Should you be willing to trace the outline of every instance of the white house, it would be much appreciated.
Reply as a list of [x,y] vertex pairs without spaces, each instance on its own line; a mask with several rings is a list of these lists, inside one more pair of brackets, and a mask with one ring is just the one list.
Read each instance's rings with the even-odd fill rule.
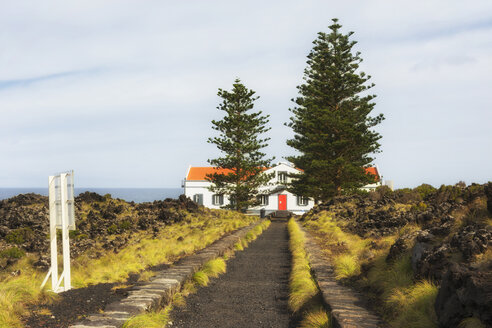
[[[285,210],[293,212],[295,214],[302,214],[310,210],[314,205],[314,200],[304,197],[295,195],[286,190],[286,186],[290,181],[289,174],[297,174],[303,172],[287,163],[281,162],[264,171],[265,174],[273,174],[273,177],[268,184],[259,189],[261,196],[259,196],[262,205],[249,209],[249,212],[257,214],[261,209],[265,209],[266,214],[279,210]],[[229,203],[228,195],[221,195],[215,194],[208,189],[212,183],[205,179],[207,174],[220,173],[215,167],[194,167],[190,166],[183,184],[185,195],[200,204],[210,208],[218,209]],[[380,178],[377,167],[367,169],[378,178],[377,182],[373,184],[365,186],[364,189],[369,190],[373,189],[381,185]]]

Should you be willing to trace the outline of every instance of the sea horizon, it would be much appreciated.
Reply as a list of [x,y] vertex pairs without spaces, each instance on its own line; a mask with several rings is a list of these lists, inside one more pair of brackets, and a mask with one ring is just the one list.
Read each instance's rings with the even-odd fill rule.
[[[138,203],[147,202],[151,202],[155,200],[163,200],[167,198],[177,198],[184,193],[183,188],[149,188],[127,187],[118,188],[104,187],[74,187],[75,196],[76,196],[87,191],[97,193],[101,195],[110,194],[114,198],[119,198],[128,201],[133,201]],[[48,196],[48,187],[2,187],[0,190],[0,200],[7,199],[22,194],[33,193],[45,196]]]

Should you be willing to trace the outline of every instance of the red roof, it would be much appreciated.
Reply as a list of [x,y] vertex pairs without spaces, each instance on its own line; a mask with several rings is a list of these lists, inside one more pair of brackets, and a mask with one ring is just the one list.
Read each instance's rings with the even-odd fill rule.
[[[213,167],[190,167],[186,180],[199,181],[205,181],[206,179],[206,175],[209,174],[219,173],[220,174],[227,174],[232,172],[232,170],[228,169],[221,169]],[[378,171],[376,167],[368,167],[370,168],[366,168],[366,172],[367,172],[376,176],[379,181],[379,175]]]
[[377,169],[377,167],[370,167],[365,169],[368,174],[371,174],[375,176],[375,180],[378,181],[379,181],[380,178],[379,173]]
[[207,174],[212,174],[216,173],[221,174],[227,174],[232,172],[232,170],[228,169],[223,169],[212,167],[190,167],[186,180],[203,181],[207,180],[205,178]]

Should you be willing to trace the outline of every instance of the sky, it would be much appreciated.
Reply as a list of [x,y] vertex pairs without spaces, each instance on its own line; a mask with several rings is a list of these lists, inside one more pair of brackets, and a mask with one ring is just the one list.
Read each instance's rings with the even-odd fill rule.
[[218,88],[229,89],[237,77],[260,97],[254,108],[270,115],[270,144],[265,152],[280,161],[295,151],[285,144],[293,132],[283,124],[289,121],[297,86],[301,84],[308,54],[319,31],[327,32],[332,18],[339,17],[343,32],[355,31],[351,39],[358,42],[354,48],[364,60],[360,69],[373,77],[376,104],[373,114],[383,113],[387,119],[376,129],[382,134],[382,153],[376,154],[375,161],[384,179],[393,180],[396,188],[411,187],[426,183],[438,186],[460,181],[482,183],[492,180],[492,1],[417,1],[220,1],[127,1],[123,0],[17,1],[0,0],[0,187],[45,187],[50,174],[74,169],[76,187],[179,187],[189,165],[207,166],[207,160],[221,155],[215,146],[206,142],[213,134],[211,119],[220,119]]

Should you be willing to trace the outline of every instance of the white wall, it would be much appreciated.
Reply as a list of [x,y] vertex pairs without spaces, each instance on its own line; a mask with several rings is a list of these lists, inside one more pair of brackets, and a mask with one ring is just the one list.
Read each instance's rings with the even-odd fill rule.
[[[314,206],[314,201],[310,199],[307,206],[303,206],[297,205],[297,197],[291,193],[284,190],[269,195],[269,201],[267,206],[258,206],[250,209],[257,212],[263,208],[267,211],[274,211],[278,210],[278,194],[287,194],[287,210],[291,211],[297,214],[301,214],[310,209]],[[212,198],[214,193],[207,189],[212,184],[207,181],[195,181],[185,180],[184,184],[185,194],[188,197],[192,199],[195,194],[203,194],[203,205],[210,208],[219,209],[221,205],[212,205]],[[270,181],[268,185],[260,188],[260,193],[266,193],[282,185],[278,181],[278,172],[299,173],[298,170],[285,163],[279,163],[279,164],[265,171],[265,174],[270,174],[274,173],[274,177]],[[224,205],[229,204],[229,198],[224,195]],[[290,182],[289,177],[286,182]]]
[[[286,163],[280,163],[275,166],[263,172],[266,174],[275,174],[266,186],[259,188],[260,193],[269,194],[269,200],[268,205],[253,207],[250,211],[257,212],[264,208],[268,212],[274,211],[278,210],[278,195],[283,194],[287,195],[287,210],[291,211],[296,214],[302,214],[310,210],[314,205],[314,200],[310,199],[307,206],[302,206],[297,204],[297,196],[285,190],[280,190],[276,191],[276,189],[284,185],[283,183],[279,182],[279,172],[286,172],[289,174],[296,174],[300,171]],[[209,208],[220,209],[221,205],[212,205],[212,198],[214,193],[208,190],[208,187],[212,184],[208,181],[193,181],[185,180],[184,185],[185,195],[193,200],[193,196],[196,194],[203,194],[203,205]],[[382,185],[380,181],[379,182],[362,187],[361,189],[369,191],[373,190],[377,187]],[[224,194],[224,204],[221,206],[229,204],[229,198]],[[291,179],[287,177],[287,183],[289,183]]]

